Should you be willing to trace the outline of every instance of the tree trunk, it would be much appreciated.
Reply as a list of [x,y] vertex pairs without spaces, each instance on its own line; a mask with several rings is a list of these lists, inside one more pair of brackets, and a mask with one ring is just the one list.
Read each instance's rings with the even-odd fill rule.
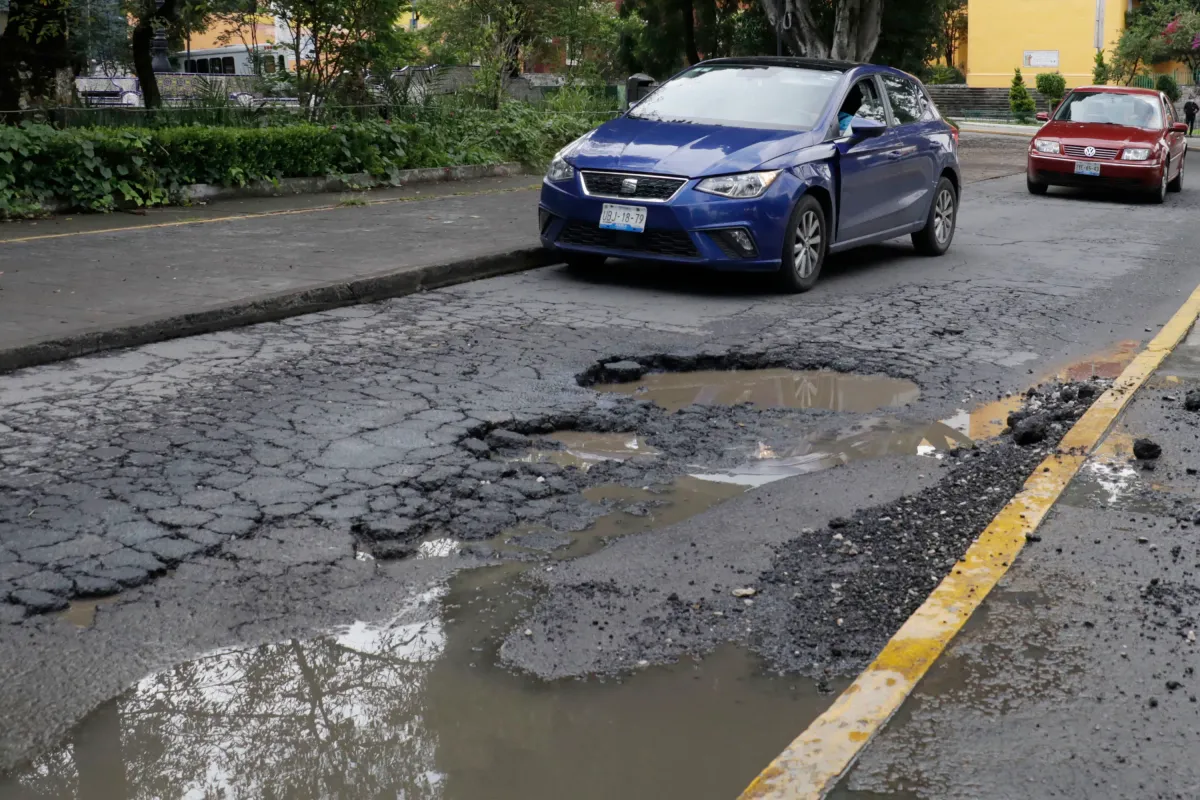
[[852,57],[856,61],[869,62],[878,44],[881,31],[883,8],[883,0],[860,0],[858,11],[856,47]]
[[[816,58],[828,58],[830,54],[829,44],[816,22],[811,9],[811,0],[760,0],[767,18],[773,29],[780,30],[782,40],[788,51],[794,55]],[[784,30],[779,16],[782,11],[792,12],[792,26]]]
[[152,18],[148,16],[136,23],[131,36],[131,44],[135,74],[138,79],[143,98],[145,108],[157,108],[161,106],[161,97],[153,68],[152,49],[154,34]]
[[[883,0],[835,0],[833,36],[828,39],[816,22],[812,9],[812,0],[784,0],[784,10],[792,13],[792,26],[780,32],[784,42],[793,54],[816,58],[829,58],[851,61],[866,62],[870,60],[878,44],[882,26]],[[780,0],[760,0],[771,26],[782,28],[778,21]]]
[[840,0],[836,7],[833,35],[830,47],[830,57],[837,60],[854,60],[857,47],[857,31],[861,0]]
[[690,66],[701,61],[696,45],[695,12],[692,0],[679,0],[681,19],[683,27],[685,56]]

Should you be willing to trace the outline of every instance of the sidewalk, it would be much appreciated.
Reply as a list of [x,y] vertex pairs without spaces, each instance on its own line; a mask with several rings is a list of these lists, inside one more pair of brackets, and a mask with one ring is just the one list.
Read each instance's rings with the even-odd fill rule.
[[155,210],[144,215],[88,215],[0,225],[0,372],[99,350],[284,317],[308,311],[391,296],[546,263],[536,237],[536,176],[466,181],[370,192],[368,205],[344,205],[346,195],[319,195],[224,202],[200,208]]
[[[1200,763],[1194,756],[1194,743],[1200,735],[1200,583],[1196,575],[1200,554],[1195,516],[1200,505],[1200,412],[1183,408],[1187,390],[1200,387],[1200,333],[1193,331],[1150,381],[1093,456],[1012,568],[891,722],[871,744],[832,798],[912,798],[967,799],[1200,797]],[[1149,437],[1164,448],[1152,472],[1129,457],[1134,438]]]

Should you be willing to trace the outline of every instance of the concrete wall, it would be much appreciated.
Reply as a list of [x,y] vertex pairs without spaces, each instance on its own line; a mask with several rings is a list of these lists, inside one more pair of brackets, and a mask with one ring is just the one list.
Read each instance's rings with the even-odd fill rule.
[[[1027,85],[1033,86],[1038,73],[1058,71],[1063,74],[1069,87],[1090,84],[1094,63],[1097,16],[1100,9],[1101,43],[1109,55],[1124,28],[1127,0],[968,0],[968,85],[982,87],[1000,87],[1010,85],[1014,69],[1021,68]],[[1024,63],[1025,51],[1058,51],[1058,67],[1032,67]]]

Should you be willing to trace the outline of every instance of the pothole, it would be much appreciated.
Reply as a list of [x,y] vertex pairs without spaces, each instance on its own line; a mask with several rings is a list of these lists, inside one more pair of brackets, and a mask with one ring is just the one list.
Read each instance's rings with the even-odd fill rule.
[[603,484],[587,488],[582,493],[586,500],[606,508],[607,512],[582,531],[565,533],[540,524],[525,525],[506,532],[489,545],[498,553],[505,554],[517,551],[532,551],[550,555],[553,560],[569,560],[595,552],[616,538],[663,528],[684,521],[744,492],[747,486],[721,483],[685,475],[666,485],[629,486],[614,484]]
[[513,460],[529,463],[551,463],[565,467],[575,467],[585,471],[597,464],[606,461],[625,461],[638,456],[655,456],[660,452],[646,443],[644,438],[635,433],[594,433],[564,430],[555,432],[543,438],[562,444],[561,449],[535,449]]
[[920,397],[920,388],[912,381],[880,375],[863,375],[825,370],[804,371],[787,369],[752,369],[748,370],[707,370],[651,373],[633,381],[597,384],[591,387],[597,391],[623,394],[650,401],[671,412],[693,405],[736,405],[747,403],[764,408],[824,409],[843,412],[866,413],[887,407],[904,406]]
[[79,628],[90,628],[95,622],[97,614],[101,607],[108,605],[116,601],[115,596],[100,598],[80,599],[71,602],[66,609],[57,615],[60,619]]
[[793,476],[816,472],[856,462],[898,455],[938,457],[957,448],[973,446],[974,441],[962,431],[944,422],[923,424],[891,419],[871,420],[835,434],[801,439],[785,447],[772,447],[760,442],[751,460],[730,469],[695,474],[692,476],[707,481],[727,482],[750,487],[762,485]]
[[[568,785],[573,800],[661,796],[681,797],[734,796],[798,729],[824,711],[836,695],[803,678],[764,676],[757,660],[743,649],[725,645],[703,659],[645,668],[623,678],[546,682],[496,666],[497,638],[518,622],[535,597],[510,565],[464,572],[449,584],[414,597],[390,619],[373,623],[359,621],[315,635],[211,651],[147,676],[82,719],[61,744],[0,780],[1,796],[94,797],[403,797],[415,800],[558,800]],[[678,773],[660,769],[664,762],[702,765]]]

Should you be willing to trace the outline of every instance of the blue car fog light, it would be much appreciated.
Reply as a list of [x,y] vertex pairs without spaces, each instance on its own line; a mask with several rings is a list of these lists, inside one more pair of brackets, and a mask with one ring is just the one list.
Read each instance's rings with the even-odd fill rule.
[[739,227],[710,232],[710,236],[726,255],[736,258],[749,258],[757,255],[758,251],[755,241],[747,229]]

